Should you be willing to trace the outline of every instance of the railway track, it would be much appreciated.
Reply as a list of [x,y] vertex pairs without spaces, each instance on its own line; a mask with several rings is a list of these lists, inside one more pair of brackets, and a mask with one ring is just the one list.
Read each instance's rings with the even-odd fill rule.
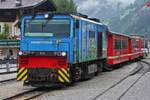
[[48,88],[38,88],[32,89],[28,91],[23,92],[10,97],[3,99],[4,100],[31,100],[41,96],[45,94],[46,93],[50,92],[54,90],[59,90],[62,88],[58,87],[50,87]]
[[[141,74],[136,80],[133,84],[132,83],[130,87],[125,90],[127,91],[125,91],[116,99],[119,100],[133,87],[146,73],[150,71],[150,63],[149,63],[145,61],[139,61],[138,64],[137,68],[128,75],[121,80],[119,81],[115,84],[110,87],[103,92],[94,97],[92,100],[96,100],[100,97],[102,96],[110,90],[118,85],[122,82],[124,81],[131,76],[132,76],[139,73],[140,74]],[[142,65],[144,64],[148,65],[146,66]]]
[[[8,69],[5,67],[0,67],[0,69]],[[17,68],[17,66],[12,66],[14,67],[8,67],[11,68]]]
[[40,91],[43,89],[37,88],[36,89],[32,89],[28,91],[24,92],[18,94],[4,99],[5,100],[29,100],[35,98],[44,94],[46,92]]
[[[142,70],[139,71],[139,73],[141,73],[141,76],[140,77],[136,79],[136,81],[129,88],[127,88],[127,90],[124,93],[123,92],[121,96],[118,97],[117,100],[120,100],[146,73],[150,71],[150,64],[148,62],[145,61],[142,61],[139,63],[142,66]],[[145,66],[142,64],[143,63],[147,64],[148,66]],[[142,73],[141,72],[142,72]]]
[[17,71],[11,71],[9,72],[4,72],[0,73],[0,75],[8,74],[17,73]]
[[[116,99],[119,100],[133,87],[146,73],[150,71],[150,63],[149,63],[145,61],[139,61],[138,64],[137,68],[128,75],[118,82],[103,92],[94,97],[92,100],[96,100],[100,97],[104,95],[106,93],[111,89],[118,85],[122,82],[126,80],[127,78],[136,74],[141,74],[136,80],[130,87],[125,90],[127,91],[125,91]],[[51,91],[56,90],[56,86],[54,90],[54,88],[38,88],[34,89],[24,92],[18,94],[11,97],[9,97],[3,100],[29,100],[34,99],[43,95],[46,93],[50,92]],[[144,66],[145,63],[147,66]]]
[[0,84],[4,84],[14,82],[16,81],[16,78],[10,78],[12,79],[2,80],[1,79]]

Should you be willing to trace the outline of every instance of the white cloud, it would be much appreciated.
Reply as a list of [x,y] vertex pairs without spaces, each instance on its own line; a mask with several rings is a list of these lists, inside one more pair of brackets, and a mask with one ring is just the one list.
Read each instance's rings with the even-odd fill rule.
[[[113,3],[121,2],[124,6],[130,5],[128,4],[134,3],[135,0],[106,0]],[[102,0],[98,0],[100,1]]]
[[[95,17],[100,17],[102,18],[107,16],[107,17],[112,16],[108,14],[110,13],[112,14],[113,12],[111,11],[115,10],[118,2],[121,2],[122,5],[121,6],[123,7],[128,5],[134,2],[136,0],[73,0],[77,3],[78,9],[78,11],[84,14],[87,14],[88,16]],[[110,10],[109,8],[110,6]]]
[[97,7],[98,7],[98,6],[101,2],[105,2],[106,1],[110,3],[110,4],[113,3],[114,4],[118,2],[123,2],[121,3],[125,6],[130,4],[134,2],[136,0],[74,0],[77,4],[78,5],[78,9],[79,11],[93,9],[91,8]]
[[80,2],[78,7],[78,11],[80,11],[83,12],[81,11],[88,12],[92,10],[96,7],[98,7],[99,3],[99,1],[97,0],[85,0],[87,1],[82,1]]
[[135,0],[117,0],[127,4],[133,3]]

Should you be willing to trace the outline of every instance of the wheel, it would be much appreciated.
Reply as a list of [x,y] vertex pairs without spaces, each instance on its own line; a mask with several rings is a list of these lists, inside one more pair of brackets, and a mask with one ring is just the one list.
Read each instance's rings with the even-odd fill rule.
[[75,70],[74,79],[75,81],[79,81],[81,79],[82,71],[81,67],[76,67]]
[[103,71],[112,71],[113,69],[113,67],[107,64],[104,64],[103,69]]
[[102,72],[103,69],[102,68],[103,64],[96,64],[98,65],[97,70],[97,72],[95,72],[95,76],[96,76],[101,72]]

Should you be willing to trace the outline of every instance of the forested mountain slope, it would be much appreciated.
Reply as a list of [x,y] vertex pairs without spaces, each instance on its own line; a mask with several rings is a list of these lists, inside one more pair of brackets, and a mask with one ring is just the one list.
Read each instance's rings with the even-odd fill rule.
[[145,35],[149,36],[150,32],[150,8],[146,7],[145,4],[148,1],[146,0],[137,0],[133,3],[135,4],[131,4],[123,10],[117,13],[119,14],[117,15],[113,18],[111,23],[109,23],[110,26],[113,31],[121,32],[127,34],[135,34],[133,33]]

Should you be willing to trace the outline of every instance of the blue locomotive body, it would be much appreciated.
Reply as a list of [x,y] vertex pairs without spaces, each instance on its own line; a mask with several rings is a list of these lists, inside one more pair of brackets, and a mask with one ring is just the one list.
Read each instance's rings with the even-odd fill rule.
[[[45,13],[41,14],[25,16],[22,18],[21,31],[21,38],[20,55],[19,70],[23,70],[23,68],[28,70],[24,76],[19,73],[18,80],[24,80],[26,84],[33,85],[38,83],[33,79],[37,78],[37,82],[45,82],[49,84],[54,83],[70,83],[78,80],[90,78],[101,69],[103,64],[107,61],[107,35],[108,27],[99,22],[76,15],[68,14],[51,14]],[[37,77],[41,77],[39,73],[33,73],[32,74],[32,70],[35,72],[37,69],[43,74],[41,70],[45,69],[49,70],[53,70],[50,78],[48,74],[44,76],[49,78],[45,78],[39,81]],[[26,63],[22,63],[21,61],[25,60],[26,58]],[[43,58],[45,62],[39,61]],[[52,75],[55,73],[57,75]],[[44,72],[49,73],[51,72]]]
[[[68,59],[71,64],[73,61],[73,45],[71,45],[73,42],[73,21],[71,17],[69,16],[63,16],[61,15],[53,16],[52,20],[51,18],[50,20],[44,17],[44,13],[43,15],[36,15],[33,20],[33,16],[25,16],[22,21],[22,25],[21,44],[21,51],[58,51],[56,52],[62,51],[67,52],[69,56]],[[42,24],[45,24],[45,26],[43,25],[45,27],[42,27]],[[45,30],[43,29],[42,31],[42,28],[45,28]],[[29,31],[28,33],[25,31]],[[50,29],[53,28],[55,29]],[[40,28],[41,26],[41,30]],[[32,30],[29,30],[30,29]]]

